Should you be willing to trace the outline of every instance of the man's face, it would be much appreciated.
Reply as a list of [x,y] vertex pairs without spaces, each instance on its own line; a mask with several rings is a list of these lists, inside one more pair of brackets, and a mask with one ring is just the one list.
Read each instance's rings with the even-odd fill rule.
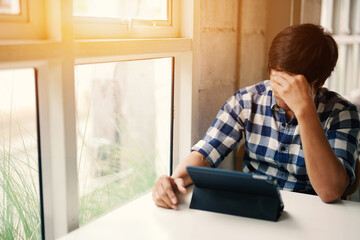
[[[276,100],[277,105],[286,111],[292,111],[288,105],[286,103],[281,97],[277,91],[275,90],[277,89],[272,89]],[[287,74],[291,76],[295,76],[297,74],[293,74],[282,70],[278,70],[272,69],[270,71],[270,81],[271,81],[273,77],[273,73],[280,71]],[[315,82],[313,82],[310,86],[311,95],[314,96],[316,92],[317,89],[315,87]]]

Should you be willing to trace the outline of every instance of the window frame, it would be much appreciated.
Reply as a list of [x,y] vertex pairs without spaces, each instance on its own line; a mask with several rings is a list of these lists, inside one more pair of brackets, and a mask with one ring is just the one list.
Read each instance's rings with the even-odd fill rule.
[[[356,1],[352,2],[348,1],[339,1],[327,0],[329,1],[322,0],[321,11],[321,23],[327,31],[333,34],[333,37],[338,46],[339,57],[334,71],[325,83],[325,86],[331,90],[336,91],[351,101],[353,97],[358,97],[357,93],[360,89],[360,82],[357,81],[360,73],[356,67],[360,62],[360,12],[359,14],[360,6],[360,2]],[[349,62],[353,62],[353,64],[348,64]],[[355,12],[358,14],[351,15]]]
[[156,20],[128,19],[99,18],[97,17],[84,17],[74,16],[74,37],[77,39],[92,39],[115,38],[134,38],[175,37],[179,37],[179,12],[180,0],[167,0],[167,5],[168,9],[167,12],[168,20]]
[[[76,132],[75,103],[74,68],[75,64],[84,63],[96,63],[112,61],[137,60],[152,58],[172,57],[174,61],[173,65],[174,85],[173,134],[173,166],[177,165],[188,153],[191,146],[192,113],[194,109],[192,98],[194,94],[192,78],[193,74],[193,67],[192,38],[179,38],[179,27],[177,27],[176,38],[170,37],[172,33],[163,38],[151,38],[151,34],[147,35],[140,39],[105,39],[77,40],[73,33],[72,0],[44,0],[47,6],[44,10],[48,13],[45,19],[48,24],[42,33],[47,38],[22,34],[16,29],[13,33],[15,40],[4,40],[3,36],[0,36],[0,69],[32,67],[36,69],[37,78],[38,96],[40,149],[39,158],[41,158],[42,200],[42,210],[44,217],[43,225],[45,233],[42,238],[51,239],[56,239],[79,227],[78,222],[77,155]],[[191,17],[192,12],[185,12],[181,14]],[[177,3],[180,9],[180,0],[173,0]],[[31,1],[40,3],[43,0]]]
[[44,1],[46,0],[20,0],[20,14],[16,15],[8,14],[0,14],[0,29],[3,31],[0,31],[0,39],[45,39],[45,17],[44,10],[45,12]]
[[27,0],[19,0],[20,12],[19,14],[0,14],[0,22],[14,22],[12,21],[19,22],[24,22],[28,21],[28,4]]

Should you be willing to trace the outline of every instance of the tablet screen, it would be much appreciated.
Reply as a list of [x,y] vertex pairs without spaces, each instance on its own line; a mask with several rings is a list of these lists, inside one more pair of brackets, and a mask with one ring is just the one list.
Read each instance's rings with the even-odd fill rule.
[[269,176],[227,170],[210,168],[188,166],[187,170],[195,186],[202,188],[207,188],[228,191],[245,193],[255,195],[264,195],[272,197],[276,197],[280,196],[277,183],[273,177]]

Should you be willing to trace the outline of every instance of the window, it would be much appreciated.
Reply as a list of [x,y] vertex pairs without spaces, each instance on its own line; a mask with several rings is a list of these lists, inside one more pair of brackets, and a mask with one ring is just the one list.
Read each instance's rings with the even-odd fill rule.
[[79,65],[75,67],[75,75],[78,159],[79,197],[79,220],[80,226],[116,207],[118,207],[151,189],[156,178],[169,172],[171,153],[170,154],[172,94],[172,58],[162,58],[158,59]]
[[92,38],[138,38],[161,37],[179,37],[179,0],[141,0],[137,1],[127,0],[109,0],[105,1],[85,0],[73,0],[74,8],[73,13],[75,21],[74,28],[75,38],[81,39]]
[[[112,209],[130,201],[149,189],[157,175],[169,172],[171,155],[176,162],[189,152],[190,146],[192,79],[192,39],[180,38],[179,23],[180,0],[143,1],[108,1],[108,3],[134,4],[137,14],[127,15],[119,10],[120,15],[109,18],[98,15],[91,6],[102,1],[24,0],[13,1],[1,0],[2,7],[19,3],[20,12],[16,14],[0,13],[0,69],[13,69],[14,77],[9,80],[22,97],[20,103],[37,105],[37,112],[16,108],[20,115],[28,120],[28,115],[37,113],[38,117],[30,121],[35,128],[28,129],[28,125],[19,118],[16,123],[25,124],[28,131],[22,133],[30,142],[25,141],[26,149],[34,163],[27,164],[26,154],[19,151],[19,158],[25,165],[18,164],[14,171],[25,179],[32,175],[35,185],[31,189],[41,193],[31,212],[18,212],[28,219],[33,218],[38,220],[33,238],[56,239]],[[146,156],[140,167],[132,165],[141,162],[126,160],[126,151]],[[144,104],[138,106],[133,95],[127,94],[136,91],[144,93]],[[20,86],[17,82],[18,71],[25,71],[27,77],[20,77],[19,81],[28,81]],[[6,207],[0,202],[2,216],[14,208]],[[148,112],[146,116],[132,119],[131,115],[138,116],[142,111]],[[126,185],[132,192],[125,196],[122,192]],[[104,125],[104,131],[100,132],[93,123]],[[136,144],[142,144],[144,153],[135,149]],[[8,151],[8,143],[2,142],[1,149]],[[11,149],[19,148],[24,145],[17,137],[17,146]],[[23,238],[31,238],[25,226]],[[103,93],[112,93],[114,98],[102,97]],[[41,157],[40,166],[35,169],[36,160]],[[40,225],[39,212],[43,213],[44,219]],[[1,74],[0,81],[3,85],[7,80]],[[7,109],[11,106],[9,102],[2,101]],[[4,121],[4,128],[9,129],[9,122]],[[30,205],[24,204],[18,208],[25,209]],[[10,92],[1,85],[0,91]],[[41,181],[35,180],[39,171]],[[148,174],[141,179],[141,171]],[[139,130],[148,133],[139,136]],[[5,229],[1,219],[0,230]],[[6,196],[1,188],[0,197]],[[113,190],[110,195],[105,195],[109,189]],[[13,135],[11,143],[15,144]]]
[[0,39],[12,39],[12,40],[21,38],[22,39],[44,39],[46,34],[45,31],[45,23],[44,4],[44,0],[0,0]]
[[0,14],[5,14],[16,15],[20,14],[20,4],[19,0],[0,0]]
[[113,18],[128,19],[158,20],[167,20],[168,16],[168,0],[140,0],[142,1],[124,0],[121,1],[117,0],[97,1],[91,0],[74,0],[74,16],[91,17]]
[[0,124],[1,138],[0,185],[0,239],[37,239],[41,238],[40,197],[39,190],[39,161],[37,127],[37,117],[35,81],[35,74],[34,69],[29,68],[27,69],[20,69],[0,70],[1,87],[0,88]]
[[339,54],[337,65],[334,72],[327,82],[327,87],[338,92],[351,100],[355,98],[360,98],[360,70],[359,66],[360,62],[360,1],[343,1],[323,0],[322,4],[321,25],[325,27],[329,31],[334,34],[334,38],[338,44]]

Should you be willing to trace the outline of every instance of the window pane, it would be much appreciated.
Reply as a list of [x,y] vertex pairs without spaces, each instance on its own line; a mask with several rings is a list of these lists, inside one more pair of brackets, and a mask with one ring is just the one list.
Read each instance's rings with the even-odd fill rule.
[[1,144],[0,179],[0,239],[41,239],[41,230],[39,188],[38,153],[36,106],[35,78],[34,69],[18,69],[16,70],[0,70],[0,137]]
[[20,1],[18,0],[0,0],[0,14],[10,14],[15,15],[20,14]]
[[150,190],[158,176],[169,173],[170,153],[171,97],[172,75],[172,58],[167,58],[160,59],[81,65],[75,67],[77,120],[78,169],[80,205],[79,216],[80,225],[84,224],[104,213],[129,201]]
[[105,0],[101,1],[97,0],[74,0],[74,16],[98,17],[115,18],[125,18],[153,20],[167,20],[167,0],[136,0],[138,1],[130,0]]
[[334,91],[338,92],[352,102],[359,102],[360,96],[360,83],[359,79],[360,75],[359,67],[360,57],[360,45],[358,41],[359,32],[356,32],[359,26],[360,11],[360,1],[328,1],[322,0],[321,25],[325,26],[327,30],[334,32],[334,37],[338,45],[338,51],[339,55],[336,67],[333,73],[325,83],[325,86]]

